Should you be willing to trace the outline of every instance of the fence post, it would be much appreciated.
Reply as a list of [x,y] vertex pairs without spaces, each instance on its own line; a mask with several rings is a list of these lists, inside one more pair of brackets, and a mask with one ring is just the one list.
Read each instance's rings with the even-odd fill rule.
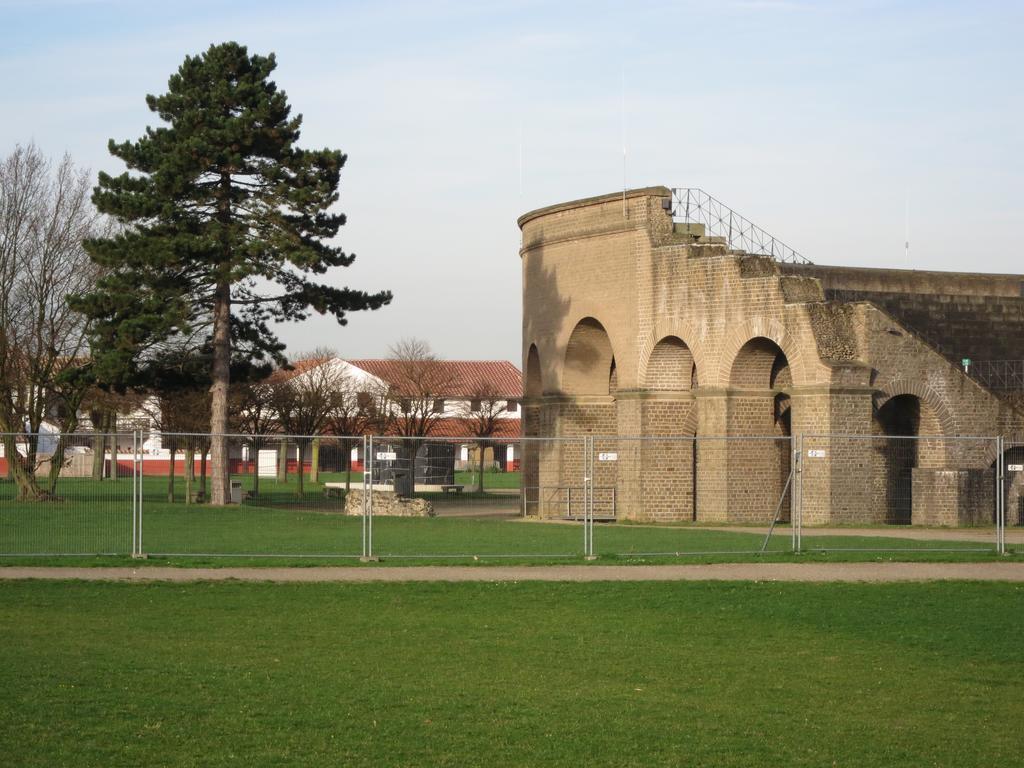
[[1001,436],[996,438],[997,459],[996,464],[996,520],[997,554],[1005,554],[1005,526],[1006,528],[1004,487],[1005,479],[1005,463],[1004,438]]
[[593,548],[593,437],[584,435],[583,449],[584,453],[584,557],[589,560],[594,559]]
[[802,522],[803,500],[803,464],[804,448],[803,433],[796,437],[795,463],[796,479],[795,508],[790,516],[794,518],[793,526],[793,549],[795,553],[800,553],[802,549]]
[[373,488],[375,468],[374,440],[371,434],[366,440],[366,450],[364,464],[364,547],[363,561],[374,561],[372,535],[373,513]]
[[137,556],[137,518],[138,486],[139,482],[138,475],[138,431],[133,429],[132,436],[132,492],[131,515],[131,557]]
[[368,559],[367,550],[367,521],[370,501],[371,485],[370,469],[369,436],[364,435],[362,442],[363,470],[362,477],[362,489],[363,493],[362,502],[361,531],[361,559],[365,560]]
[[138,498],[138,521],[137,525],[138,529],[138,554],[140,558],[144,557],[143,534],[143,503],[144,495],[143,491],[144,483],[144,448],[140,431],[139,452],[139,471]]

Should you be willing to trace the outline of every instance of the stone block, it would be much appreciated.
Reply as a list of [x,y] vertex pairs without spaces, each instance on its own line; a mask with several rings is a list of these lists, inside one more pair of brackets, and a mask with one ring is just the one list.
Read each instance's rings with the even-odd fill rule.
[[[401,497],[392,492],[384,491],[372,491],[373,516],[420,517],[435,517],[436,513],[430,501],[425,499]],[[345,499],[344,514],[351,516],[359,516],[363,514],[363,491],[354,489],[348,492]]]

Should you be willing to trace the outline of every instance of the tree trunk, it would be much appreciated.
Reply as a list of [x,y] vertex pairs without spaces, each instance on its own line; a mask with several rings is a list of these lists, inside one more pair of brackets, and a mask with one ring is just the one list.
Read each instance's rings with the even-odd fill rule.
[[184,450],[184,468],[185,490],[185,504],[191,504],[193,500],[193,488],[195,476],[194,468],[195,456],[194,445],[188,441]]
[[288,454],[287,447],[288,449],[287,441],[282,441],[279,446],[278,455],[277,480],[278,482],[283,484],[287,482],[288,470],[287,471]]
[[310,478],[310,482],[316,484],[319,480],[320,438],[314,438],[312,441]]
[[259,481],[260,477],[259,468],[259,456],[261,444],[259,440],[253,440],[251,443],[253,474],[253,498],[258,497],[259,493]]
[[345,487],[346,493],[350,490],[352,470],[352,463],[351,454],[352,446],[346,441],[342,441],[342,446],[344,467],[346,471],[346,483]]
[[8,472],[18,488],[17,501],[39,501],[46,498],[46,494],[39,486],[34,471],[34,460],[30,460],[33,451],[29,450],[30,458],[22,457],[18,451],[15,435],[7,433],[3,437],[3,442],[8,465]]
[[207,498],[207,470],[209,446],[204,443],[200,447],[201,452],[200,461],[199,488],[199,494],[201,499],[205,501]]
[[168,503],[174,503],[175,499],[174,486],[175,470],[175,466],[177,447],[175,442],[171,442],[168,447],[170,455],[170,461],[168,473],[167,496]]
[[103,422],[101,419],[98,424],[94,421],[94,428],[99,428],[99,433],[94,436],[92,442],[93,457],[92,470],[92,479],[101,482],[104,476],[105,458],[107,437],[103,430]]
[[115,411],[109,411],[104,422],[104,431],[107,435],[110,455],[110,462],[108,472],[108,477],[116,481],[119,477],[117,459],[118,454],[117,415]]
[[212,467],[211,484],[211,504],[222,506],[230,502],[229,490],[228,443],[226,435],[228,428],[228,393],[230,381],[230,358],[231,352],[230,329],[231,302],[230,283],[225,281],[217,285],[214,309],[212,384],[210,389],[211,397],[211,463]]
[[62,431],[58,439],[58,442],[51,460],[48,475],[47,488],[47,492],[53,496],[56,492],[56,488],[59,477],[64,465],[65,452],[67,448],[67,433],[73,433],[77,427],[77,423],[73,418],[67,426],[67,432]]
[[486,443],[482,442],[478,442],[479,459],[478,463],[479,469],[479,476],[478,476],[476,492],[482,494],[484,490],[484,477],[485,457]]
[[304,455],[307,442],[303,440],[297,440],[297,482],[296,497],[302,497],[304,493]]

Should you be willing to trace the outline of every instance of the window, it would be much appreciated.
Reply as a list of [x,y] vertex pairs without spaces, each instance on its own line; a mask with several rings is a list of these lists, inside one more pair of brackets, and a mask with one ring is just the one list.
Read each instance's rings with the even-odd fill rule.
[[514,413],[518,412],[519,406],[518,401],[512,400],[507,401],[505,410],[510,413]]
[[438,398],[433,400],[432,413],[443,413],[445,405],[444,399]]
[[481,399],[472,399],[470,403],[470,410],[473,412],[479,412],[481,409]]
[[372,401],[372,397],[369,392],[362,391],[357,393],[357,405],[359,409],[366,410],[370,408]]

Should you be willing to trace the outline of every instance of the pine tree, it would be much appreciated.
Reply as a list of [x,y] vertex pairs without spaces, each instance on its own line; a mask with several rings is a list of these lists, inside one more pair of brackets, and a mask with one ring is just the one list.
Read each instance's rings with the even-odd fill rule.
[[[109,271],[96,290],[72,300],[92,320],[92,346],[98,378],[124,386],[166,345],[189,343],[209,358],[211,405],[210,432],[222,436],[228,429],[228,389],[232,362],[283,361],[283,345],[269,327],[274,321],[306,319],[311,311],[333,314],[343,326],[346,312],[376,309],[390,302],[390,292],[370,293],[316,283],[310,277],[351,264],[354,257],[329,242],[346,218],[329,210],[338,198],[339,175],[347,156],[336,150],[299,150],[301,115],[292,115],[286,95],[269,78],[276,65],[274,56],[249,55],[245,47],[233,42],[211,46],[203,55],[189,56],[169,80],[167,93],[145,99],[165,125],[147,130],[136,142],[109,142],[109,151],[131,169],[117,177],[101,173],[93,198],[96,207],[125,225],[118,235],[85,243],[91,258]],[[229,499],[226,439],[215,437],[211,449],[211,502],[222,505]]]

